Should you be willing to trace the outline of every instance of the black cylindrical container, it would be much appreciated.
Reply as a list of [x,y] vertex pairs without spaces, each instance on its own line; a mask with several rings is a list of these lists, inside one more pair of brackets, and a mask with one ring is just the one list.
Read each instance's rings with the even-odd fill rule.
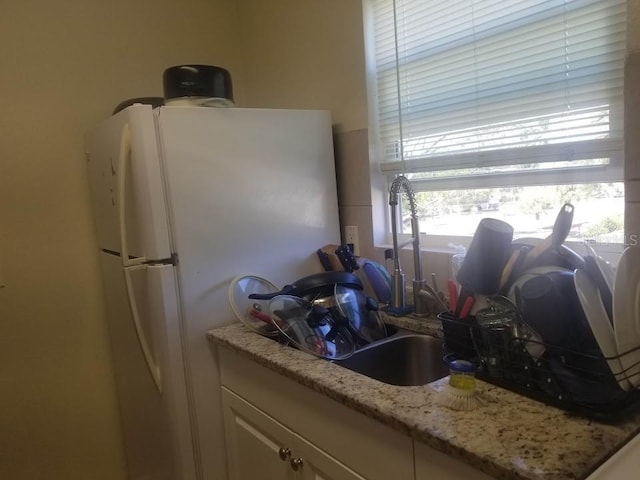
[[512,226],[505,222],[491,218],[485,218],[480,221],[457,277],[458,281],[463,288],[473,293],[486,294],[493,294],[498,292],[502,271],[511,252],[511,244],[514,230]]
[[181,65],[168,68],[163,73],[163,84],[165,103],[170,104],[181,100],[206,105],[210,103],[214,105],[225,106],[233,106],[233,96],[231,76],[227,70],[221,67],[206,65]]

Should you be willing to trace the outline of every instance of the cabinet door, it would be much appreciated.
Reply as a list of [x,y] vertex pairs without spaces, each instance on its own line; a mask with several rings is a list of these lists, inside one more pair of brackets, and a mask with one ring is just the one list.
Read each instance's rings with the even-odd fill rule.
[[[275,372],[225,347],[218,349],[220,361],[222,383],[227,389],[268,415],[273,419],[321,450],[325,455],[346,465],[354,472],[369,480],[414,480],[413,443],[410,437],[392,429],[383,424]],[[332,472],[320,462],[310,457],[318,472],[317,479]],[[304,458],[292,449],[292,458]],[[336,478],[353,478],[344,473]]]
[[365,480],[364,478],[337,460],[327,454],[302,438],[296,435],[296,439],[293,462],[298,458],[302,463],[298,471],[299,476],[296,480]]
[[479,471],[468,465],[441,452],[435,450],[417,441],[414,441],[415,465],[415,476],[416,480],[494,480],[493,478],[484,473]]
[[294,440],[292,433],[272,419],[223,388],[222,397],[230,480],[253,480],[262,478],[272,480],[296,480],[296,473],[292,468],[290,463]]

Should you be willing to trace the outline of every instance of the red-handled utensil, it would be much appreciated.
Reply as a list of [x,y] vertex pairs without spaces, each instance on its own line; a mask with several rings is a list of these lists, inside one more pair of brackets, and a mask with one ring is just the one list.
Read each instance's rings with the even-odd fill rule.
[[474,297],[472,296],[468,296],[465,300],[460,312],[459,318],[462,319],[466,318],[469,314],[472,307],[474,303]]
[[272,320],[270,315],[261,312],[253,308],[248,311],[249,316],[270,324],[272,323]]

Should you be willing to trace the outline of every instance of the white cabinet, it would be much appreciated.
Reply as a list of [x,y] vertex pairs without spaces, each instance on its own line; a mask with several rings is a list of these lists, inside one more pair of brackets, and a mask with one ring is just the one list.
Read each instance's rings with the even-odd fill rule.
[[259,478],[267,478],[272,480],[365,480],[357,474],[316,446],[301,437],[238,396],[223,387],[223,407],[229,462],[230,480],[253,480]]
[[415,442],[415,480],[493,480],[493,478],[447,455],[418,442]]
[[304,462],[301,472],[300,480],[365,480],[364,478],[353,471],[348,467],[307,441],[302,438],[297,436],[298,442],[295,443],[295,454]]
[[[340,480],[364,479],[369,480],[414,479],[413,444],[411,438],[384,425],[335,401],[226,348],[218,347],[223,400],[225,404],[225,427],[229,436],[230,450],[237,449],[230,457],[230,470],[244,458],[237,447],[244,442],[257,449],[260,442],[261,455],[268,455],[265,451],[275,452],[275,457],[279,460],[279,449],[283,447],[291,449],[292,458],[299,458],[303,461],[302,476],[292,477],[297,479]],[[229,402],[229,393],[248,404],[263,415],[259,421],[236,401]],[[289,478],[261,474],[249,478]],[[251,467],[242,465],[235,471],[247,470]],[[271,455],[265,462],[278,462]],[[245,480],[243,476],[235,477],[230,480]],[[259,438],[252,440],[245,438],[252,435]],[[244,438],[239,440],[241,430]]]
[[[409,437],[304,386],[256,363],[226,348],[218,348],[223,388],[222,393],[230,473],[230,480],[251,480],[261,478],[272,480],[487,480],[491,477],[447,455],[437,451]],[[298,467],[297,471],[292,468],[292,460]]]
[[613,480],[637,478],[638,472],[640,469],[640,435],[637,435],[587,478],[587,480]]
[[223,410],[227,448],[229,474],[230,480],[248,480],[260,478],[267,478],[275,480],[292,480],[296,478],[295,473],[289,464],[291,451],[287,445],[292,445],[291,432],[272,419],[223,388]]

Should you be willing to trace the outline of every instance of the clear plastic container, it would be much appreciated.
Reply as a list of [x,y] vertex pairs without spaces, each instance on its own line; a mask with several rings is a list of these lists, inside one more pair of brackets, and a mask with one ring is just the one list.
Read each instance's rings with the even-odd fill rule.
[[454,253],[451,257],[451,272],[452,278],[457,284],[457,275],[464,261],[466,254],[466,249],[463,245],[459,245],[449,244],[449,247],[453,249]]

